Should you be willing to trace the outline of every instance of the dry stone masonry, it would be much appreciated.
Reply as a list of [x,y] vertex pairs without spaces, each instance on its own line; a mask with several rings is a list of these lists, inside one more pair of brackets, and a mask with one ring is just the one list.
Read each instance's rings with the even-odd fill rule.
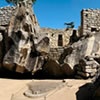
[[57,29],[45,28],[41,28],[40,31],[40,35],[44,35],[43,34],[48,36],[50,39],[50,46],[49,44],[50,48],[55,48],[64,47],[68,45],[69,43],[69,39],[70,37],[73,33],[73,29],[71,28],[67,30],[65,29],[67,28],[63,29]]
[[98,32],[99,30],[100,32],[100,10],[98,9],[85,9],[87,10],[83,9],[81,12],[81,23],[82,33],[83,35],[87,35]]
[[17,7],[8,7],[10,6],[6,7],[0,8],[0,25],[8,25],[10,20],[12,16],[14,16],[16,8]]

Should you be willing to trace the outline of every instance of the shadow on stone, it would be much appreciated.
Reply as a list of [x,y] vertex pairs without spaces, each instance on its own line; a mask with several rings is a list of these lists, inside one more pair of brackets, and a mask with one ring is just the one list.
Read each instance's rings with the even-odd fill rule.
[[88,83],[80,87],[79,88],[79,89],[76,94],[76,100],[93,100],[92,97],[93,90],[93,86],[92,85],[94,84]]
[[13,72],[3,68],[0,68],[0,78],[9,79],[18,79],[18,80],[22,79],[20,80],[25,79],[32,79],[34,77],[30,74],[32,73],[24,73],[24,74]]
[[53,75],[49,75],[45,73],[41,70],[37,71],[33,76],[31,73],[19,73],[7,70],[8,69],[3,68],[1,69],[0,67],[0,78],[9,79],[16,79],[21,80],[25,79],[23,80],[27,79],[25,80],[29,79],[33,79],[44,80],[49,79],[47,80],[52,79],[52,80],[54,79],[61,80],[59,79],[64,79],[64,77],[54,77]]

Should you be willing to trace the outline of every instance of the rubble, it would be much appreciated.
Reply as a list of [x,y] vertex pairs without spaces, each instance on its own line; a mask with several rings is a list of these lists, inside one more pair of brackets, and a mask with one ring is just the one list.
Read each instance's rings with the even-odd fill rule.
[[96,61],[93,59],[89,59],[89,55],[87,60],[87,58],[84,58],[80,60],[78,65],[76,66],[75,67],[76,74],[80,76],[80,75],[85,78],[93,77],[97,74],[98,70],[99,67],[100,69],[100,64]]

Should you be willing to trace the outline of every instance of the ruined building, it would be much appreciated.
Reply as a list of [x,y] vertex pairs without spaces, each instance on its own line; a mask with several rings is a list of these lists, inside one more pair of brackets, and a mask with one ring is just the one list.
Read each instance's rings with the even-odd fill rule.
[[98,9],[85,9],[87,10],[83,9],[81,12],[81,27],[82,31],[81,29],[81,34],[86,35],[90,35],[88,34],[92,33],[90,34],[95,33],[100,31],[100,10]]
[[44,28],[40,28],[40,35],[42,36],[43,35],[47,35],[48,36],[50,40],[50,45],[49,43],[50,48],[50,52],[49,57],[55,60],[58,60],[59,58],[59,57],[64,50],[65,46],[66,48],[70,41],[69,39],[70,37],[73,33],[73,29],[71,28],[67,30],[65,29],[67,28],[63,29],[56,29]]

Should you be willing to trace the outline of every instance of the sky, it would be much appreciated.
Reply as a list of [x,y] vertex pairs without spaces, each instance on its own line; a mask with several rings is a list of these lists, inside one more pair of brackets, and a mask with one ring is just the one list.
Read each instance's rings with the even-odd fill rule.
[[[75,24],[75,28],[77,29],[79,25],[80,27],[81,22],[81,18],[80,13],[83,8],[87,9],[88,8],[92,8],[94,9],[99,8],[100,10],[100,0],[37,0],[37,1],[33,7],[35,13],[39,22],[41,28],[42,27],[47,27],[57,29],[61,29],[67,27],[63,24],[66,22],[72,22],[72,20]],[[0,0],[0,7],[6,6],[10,5],[4,1],[6,0]]]

